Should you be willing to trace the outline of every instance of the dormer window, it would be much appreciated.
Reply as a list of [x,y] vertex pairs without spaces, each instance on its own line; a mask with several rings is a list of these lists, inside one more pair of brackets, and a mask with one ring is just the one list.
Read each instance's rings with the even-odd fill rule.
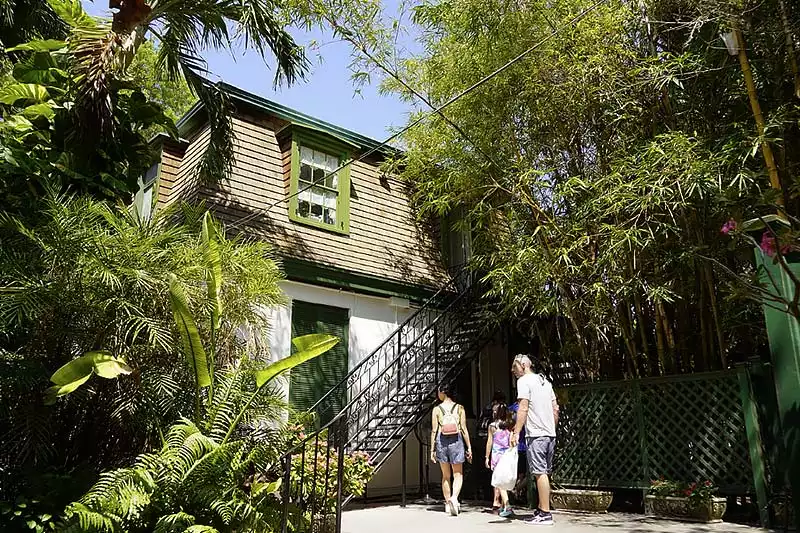
[[337,221],[339,188],[338,169],[340,165],[339,157],[299,144],[299,163],[298,198],[296,215],[310,220],[332,226],[337,226]]
[[338,139],[326,137],[318,132],[295,127],[292,132],[291,155],[291,173],[289,211],[289,218],[295,222],[348,235],[349,229],[350,165],[344,166],[350,159],[349,147],[339,143]]

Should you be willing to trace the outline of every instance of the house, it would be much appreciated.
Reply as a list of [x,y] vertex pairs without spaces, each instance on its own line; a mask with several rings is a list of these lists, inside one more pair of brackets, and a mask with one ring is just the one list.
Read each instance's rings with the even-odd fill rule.
[[[406,185],[380,169],[382,163],[396,151],[374,140],[314,118],[223,83],[235,107],[235,162],[232,173],[213,185],[200,184],[194,173],[210,137],[202,106],[196,104],[178,124],[184,141],[162,140],[160,161],[144,178],[136,200],[142,214],[148,215],[152,204],[157,210],[178,201],[203,201],[227,226],[273,243],[282,259],[287,280],[281,284],[290,304],[272,311],[271,356],[278,359],[289,354],[291,337],[314,332],[332,333],[344,340],[335,349],[290,375],[287,398],[296,408],[310,408],[322,399],[318,412],[323,424],[357,396],[364,395],[380,373],[385,379],[387,396],[409,393],[414,401],[402,408],[381,406],[379,423],[365,420],[364,432],[374,444],[377,424],[389,429],[391,416],[400,421],[393,433],[382,434],[388,444],[379,444],[370,451],[385,454],[383,465],[369,487],[370,496],[400,492],[402,480],[398,443],[405,439],[407,487],[413,492],[425,479],[420,443],[427,441],[421,414],[430,407],[431,382],[422,387],[420,380],[433,357],[422,341],[454,346],[453,364],[465,362],[460,378],[469,412],[476,414],[497,383],[510,383],[506,349],[495,341],[473,346],[459,336],[466,328],[444,319],[449,309],[445,300],[429,300],[451,281],[448,269],[464,263],[469,256],[469,239],[460,232],[447,229],[440,239],[440,225],[415,222]],[[443,354],[433,372],[436,380],[452,369]],[[348,372],[369,367],[370,373],[348,378]],[[438,468],[431,468],[431,481],[438,479]],[[464,358],[468,348],[475,351],[473,360]],[[393,361],[390,352],[407,358]],[[433,336],[423,333],[433,323]],[[447,253],[442,253],[441,242],[448,243]],[[410,344],[426,349],[411,352]]]

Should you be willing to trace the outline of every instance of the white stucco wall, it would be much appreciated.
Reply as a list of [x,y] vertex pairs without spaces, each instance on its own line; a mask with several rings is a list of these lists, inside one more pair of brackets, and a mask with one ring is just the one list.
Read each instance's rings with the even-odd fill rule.
[[[267,313],[270,325],[269,337],[270,359],[274,361],[289,356],[291,349],[292,302],[296,300],[347,309],[349,313],[348,369],[352,369],[355,365],[368,356],[409,316],[414,312],[414,308],[404,309],[391,306],[389,298],[372,297],[339,290],[290,281],[283,281],[280,286],[287,298],[286,305],[270,309]],[[288,379],[284,379],[284,388],[288,397]]]

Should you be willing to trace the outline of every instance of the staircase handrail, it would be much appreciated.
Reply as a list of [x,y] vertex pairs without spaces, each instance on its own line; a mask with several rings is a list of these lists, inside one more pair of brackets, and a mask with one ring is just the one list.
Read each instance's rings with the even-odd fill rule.
[[468,272],[466,268],[456,273],[452,278],[427,300],[423,304],[423,305],[408,317],[387,336],[371,353],[356,364],[337,384],[332,387],[318,400],[307,410],[312,412],[316,410],[320,404],[331,396],[333,392],[343,385],[368,362],[374,357],[388,344],[394,340],[398,332],[404,328],[414,319],[423,312],[429,310],[435,300],[442,295],[462,277]]
[[[322,432],[329,429],[339,422],[343,416],[347,414],[352,406],[365,395],[372,385],[376,382],[398,361],[403,357],[412,346],[409,345],[399,351],[397,355],[363,388],[358,393],[354,398],[350,399],[347,403],[331,420],[315,431],[308,435],[292,448],[283,455],[283,458],[294,455],[297,450],[304,449],[306,444],[317,437]],[[464,290],[439,314],[430,325],[426,326],[419,336],[428,331],[441,321],[446,319],[446,312],[455,304],[467,295],[468,290]],[[397,330],[388,337],[393,338]]]

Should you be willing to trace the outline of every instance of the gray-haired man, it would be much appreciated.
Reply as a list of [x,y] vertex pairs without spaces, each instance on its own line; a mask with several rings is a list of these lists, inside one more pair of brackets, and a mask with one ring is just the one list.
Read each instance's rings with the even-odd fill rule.
[[519,404],[516,425],[511,438],[511,446],[518,444],[520,433],[524,426],[526,437],[528,470],[536,479],[539,503],[533,517],[526,522],[537,525],[553,525],[553,519],[550,510],[550,485],[549,478],[552,468],[559,408],[552,385],[543,375],[533,373],[531,359],[527,355],[519,354],[515,358],[511,369],[517,379],[517,393]]

